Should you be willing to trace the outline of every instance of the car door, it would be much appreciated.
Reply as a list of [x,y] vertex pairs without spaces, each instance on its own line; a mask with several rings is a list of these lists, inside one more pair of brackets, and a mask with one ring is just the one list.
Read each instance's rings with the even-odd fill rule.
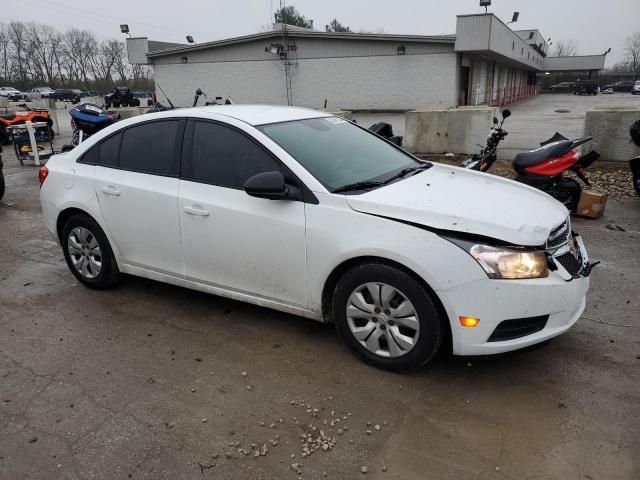
[[257,173],[280,170],[289,182],[298,182],[284,165],[247,133],[224,123],[194,119],[187,126],[183,151],[182,176],[180,183],[179,208],[187,278],[216,287],[256,296],[296,306],[306,307],[306,259],[304,202],[295,200],[269,200],[250,196],[242,189],[246,180]]
[[181,277],[185,274],[182,252],[178,211],[179,169],[181,140],[185,122],[174,118],[137,124],[102,141],[99,146],[100,161],[94,172],[94,187],[106,225],[120,252],[123,262],[129,265]]

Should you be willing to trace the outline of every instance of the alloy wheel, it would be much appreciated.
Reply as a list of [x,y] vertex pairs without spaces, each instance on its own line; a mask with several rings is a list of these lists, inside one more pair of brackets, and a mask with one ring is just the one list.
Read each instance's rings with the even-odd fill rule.
[[96,238],[87,228],[81,227],[76,227],[69,233],[67,245],[68,251],[72,264],[82,277],[89,279],[94,279],[100,274],[102,267],[102,254],[100,246]]
[[367,350],[379,356],[391,358],[403,356],[413,349],[417,343],[420,331],[420,325],[416,309],[406,295],[396,288],[384,283],[372,282],[358,286],[351,294],[348,299],[346,311],[347,323],[352,334]]

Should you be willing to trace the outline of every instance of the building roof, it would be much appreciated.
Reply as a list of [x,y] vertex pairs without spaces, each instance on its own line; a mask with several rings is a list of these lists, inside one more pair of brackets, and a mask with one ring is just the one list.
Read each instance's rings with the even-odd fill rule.
[[579,71],[600,70],[604,69],[606,55],[601,55],[568,56],[562,57],[546,57],[543,65],[545,71]]
[[[287,35],[291,38],[305,38],[324,39],[390,41],[405,42],[430,43],[442,43],[451,44],[455,43],[455,35],[441,35],[433,36],[387,34],[340,32],[325,32],[295,29],[287,29]],[[151,58],[180,53],[187,53],[205,49],[221,47],[249,42],[257,40],[276,38],[282,38],[283,34],[282,30],[272,30],[270,31],[193,45],[173,47],[149,52],[147,56]]]

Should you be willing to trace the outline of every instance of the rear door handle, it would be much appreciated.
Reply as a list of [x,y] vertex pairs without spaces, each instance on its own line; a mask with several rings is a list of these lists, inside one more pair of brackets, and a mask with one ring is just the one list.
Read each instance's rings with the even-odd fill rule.
[[104,194],[112,196],[120,196],[121,192],[118,188],[112,185],[107,185],[109,186],[103,186],[102,185],[101,190]]
[[184,211],[189,214],[199,216],[209,216],[209,212],[201,207],[197,205],[192,205],[194,206],[184,206]]

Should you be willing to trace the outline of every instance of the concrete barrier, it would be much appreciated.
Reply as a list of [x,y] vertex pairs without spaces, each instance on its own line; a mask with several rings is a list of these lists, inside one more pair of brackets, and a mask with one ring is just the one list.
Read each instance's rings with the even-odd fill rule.
[[584,135],[593,137],[592,147],[601,154],[601,160],[612,161],[627,161],[636,156],[640,155],[640,148],[632,142],[629,132],[631,125],[636,121],[640,120],[640,109],[618,107],[603,109],[595,109],[586,112],[584,130]]
[[412,153],[429,154],[442,154],[447,153],[468,154],[478,150],[477,144],[484,144],[494,116],[498,116],[498,107],[479,106],[477,107],[461,107],[454,109],[429,109],[410,111],[405,114],[405,133],[403,147]]

